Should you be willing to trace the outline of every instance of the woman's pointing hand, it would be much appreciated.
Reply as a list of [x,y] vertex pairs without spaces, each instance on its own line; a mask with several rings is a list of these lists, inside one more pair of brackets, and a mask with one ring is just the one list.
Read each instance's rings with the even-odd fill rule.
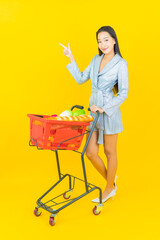
[[68,57],[70,58],[71,62],[74,61],[74,58],[70,48],[69,42],[68,44],[68,48],[63,45],[64,44],[59,43],[64,49],[63,50],[63,54]]
[[59,43],[64,49],[63,50],[63,54],[67,56],[68,57],[69,57],[73,54],[71,52],[69,42],[68,44],[68,48],[63,45],[64,44]]

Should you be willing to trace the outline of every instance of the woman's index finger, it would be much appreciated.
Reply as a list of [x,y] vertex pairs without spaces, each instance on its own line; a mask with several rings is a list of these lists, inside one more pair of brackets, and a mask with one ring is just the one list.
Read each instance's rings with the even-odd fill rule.
[[60,45],[66,49],[68,48],[63,45],[64,44],[59,43]]

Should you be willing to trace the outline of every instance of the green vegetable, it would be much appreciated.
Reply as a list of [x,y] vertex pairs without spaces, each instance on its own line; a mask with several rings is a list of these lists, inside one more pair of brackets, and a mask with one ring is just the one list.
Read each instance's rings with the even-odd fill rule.
[[73,116],[85,115],[85,111],[83,109],[79,109],[73,112]]

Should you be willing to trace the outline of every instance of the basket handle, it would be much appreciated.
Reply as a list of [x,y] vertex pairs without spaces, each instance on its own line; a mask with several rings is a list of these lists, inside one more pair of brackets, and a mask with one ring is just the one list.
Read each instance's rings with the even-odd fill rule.
[[84,107],[80,105],[74,105],[71,109],[71,111],[75,108],[83,109]]
[[[71,109],[71,111],[75,108],[83,109],[84,107],[80,105],[74,105]],[[97,110],[96,112],[99,117],[99,111]],[[92,111],[91,110],[89,106],[88,111]]]

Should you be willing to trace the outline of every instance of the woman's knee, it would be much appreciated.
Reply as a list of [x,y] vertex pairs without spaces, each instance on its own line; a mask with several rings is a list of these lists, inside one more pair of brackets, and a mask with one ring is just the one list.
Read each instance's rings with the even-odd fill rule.
[[118,134],[108,135],[105,134],[104,137],[104,152],[107,157],[107,158],[114,157],[117,155],[116,144],[117,146],[117,140]]
[[117,154],[116,149],[111,148],[107,147],[109,148],[105,148],[104,151],[104,152],[107,157],[108,158],[115,157]]
[[95,159],[98,155],[98,152],[93,150],[86,150],[86,154],[87,158],[91,160],[91,159]]
[[[98,146],[97,141],[98,135],[97,137],[97,132],[93,131],[95,132],[93,132],[87,147],[86,150],[86,155],[89,159],[93,159],[97,157],[99,149],[99,144]],[[86,143],[87,142],[89,134],[88,134],[86,139]]]

